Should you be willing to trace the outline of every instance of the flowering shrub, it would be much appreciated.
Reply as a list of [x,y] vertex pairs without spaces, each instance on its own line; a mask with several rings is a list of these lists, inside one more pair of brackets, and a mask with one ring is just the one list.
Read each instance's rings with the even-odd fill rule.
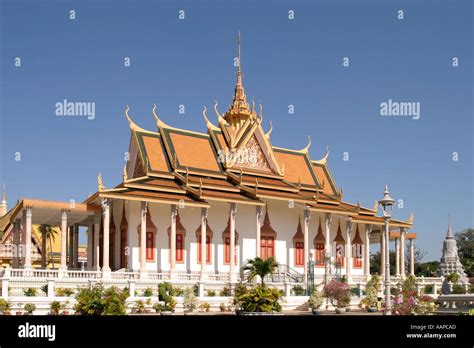
[[366,287],[366,297],[360,301],[359,307],[364,308],[376,308],[378,303],[378,294],[380,290],[380,278],[376,275],[372,275],[370,280],[367,282]]
[[311,295],[308,302],[310,308],[313,309],[319,309],[323,303],[323,297],[321,292],[316,289],[315,289]]
[[436,309],[436,304],[431,296],[423,295],[418,295],[416,289],[416,278],[411,275],[405,281],[402,285],[402,290],[401,294],[395,297],[393,303],[393,313],[397,315],[419,315],[428,314],[432,312]]
[[333,306],[341,308],[345,307],[349,304],[350,300],[350,289],[347,283],[341,282],[335,280],[331,280],[328,284],[325,285],[324,289],[324,293],[325,297],[329,298],[330,301]]

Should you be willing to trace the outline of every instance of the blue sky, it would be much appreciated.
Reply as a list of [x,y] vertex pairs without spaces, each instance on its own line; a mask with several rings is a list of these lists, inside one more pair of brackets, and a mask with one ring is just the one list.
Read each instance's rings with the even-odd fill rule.
[[[241,30],[244,84],[248,98],[262,100],[265,127],[273,119],[272,144],[283,147],[304,148],[308,134],[312,136],[311,157],[317,159],[323,157],[327,144],[330,148],[329,164],[338,186],[343,186],[345,200],[370,206],[381,197],[386,182],[394,198],[403,200],[403,208],[395,211],[396,218],[407,219],[411,210],[415,215],[414,232],[418,233],[417,245],[428,252],[426,259],[439,259],[449,211],[454,231],[473,226],[473,134],[472,1],[464,1],[225,1],[48,1],[0,0],[1,26],[0,178],[7,183],[10,206],[20,197],[81,201],[97,189],[97,174],[101,171],[107,188],[120,182],[130,135],[123,108],[129,103],[134,120],[144,128],[157,129],[150,109],[155,101],[164,121],[173,126],[205,132],[202,111],[204,104],[210,109],[217,98],[222,112],[230,103],[235,82],[236,33]],[[380,116],[380,103],[389,101],[420,102],[421,119]],[[96,118],[55,116],[55,104],[63,100],[95,102]],[[76,10],[76,20],[69,20],[70,9]],[[131,67],[124,67],[124,57],[130,57]],[[459,67],[452,67],[452,57],[458,57]],[[399,9],[404,10],[404,20],[396,18]],[[185,10],[185,20],[178,19],[179,10]],[[185,114],[178,114],[179,104],[185,105]],[[294,20],[288,20],[288,10],[294,10]],[[343,67],[343,57],[349,57],[349,67]],[[15,67],[15,57],[21,58],[21,67]],[[295,114],[288,114],[289,104],[294,105]],[[349,152],[349,161],[343,161],[344,152]],[[21,153],[21,161],[15,161],[16,152]],[[458,161],[453,161],[453,152],[458,152]]]

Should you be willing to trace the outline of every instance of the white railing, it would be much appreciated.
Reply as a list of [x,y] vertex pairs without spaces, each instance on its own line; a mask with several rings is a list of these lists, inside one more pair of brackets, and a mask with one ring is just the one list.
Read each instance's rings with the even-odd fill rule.
[[207,278],[209,281],[222,282],[229,282],[229,278],[230,279],[228,274],[209,274],[208,273]]
[[121,272],[112,272],[111,274],[111,278],[114,279],[126,279],[124,280],[133,279],[138,279],[139,277],[139,272],[119,271]]
[[177,275],[177,279],[180,280],[195,281],[199,281],[200,279],[200,274],[198,273],[178,273]]
[[149,272],[148,275],[148,279],[153,280],[169,280],[170,278],[170,277],[169,273],[163,273]]

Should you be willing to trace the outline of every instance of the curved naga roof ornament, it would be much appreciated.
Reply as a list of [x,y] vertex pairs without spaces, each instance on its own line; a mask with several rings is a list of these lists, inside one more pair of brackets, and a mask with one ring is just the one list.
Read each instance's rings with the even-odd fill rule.
[[272,122],[270,119],[270,126],[269,130],[265,133],[265,137],[269,140],[270,140],[270,136],[273,130]]
[[158,127],[161,128],[161,127],[168,128],[174,128],[169,126],[160,119],[156,111],[157,107],[156,103],[153,103],[153,105],[152,112],[156,121]]
[[326,147],[326,152],[325,156],[321,159],[317,161],[315,161],[315,163],[324,164],[328,163],[327,162],[327,159],[329,155],[329,146]]

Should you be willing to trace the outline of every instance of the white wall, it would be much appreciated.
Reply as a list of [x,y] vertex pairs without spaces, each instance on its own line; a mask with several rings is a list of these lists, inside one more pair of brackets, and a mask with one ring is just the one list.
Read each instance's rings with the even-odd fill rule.
[[[267,202],[268,211],[271,225],[277,233],[275,248],[275,255],[277,262],[288,265],[303,274],[303,266],[295,266],[293,238],[297,230],[298,219],[301,219],[301,225],[304,230],[304,215],[303,208],[297,204],[291,209],[286,201],[271,200]],[[214,233],[211,243],[211,263],[206,265],[206,271],[224,273],[229,271],[229,265],[224,265],[224,246],[222,234],[227,225],[229,214],[230,204],[221,202],[211,202],[211,207],[208,211],[208,225]],[[169,248],[168,229],[171,223],[170,205],[151,203],[148,208],[153,222],[157,228],[155,244],[155,262],[147,261],[147,269],[151,271],[169,271]],[[256,207],[248,205],[237,205],[236,230],[239,234],[236,271],[244,264],[245,260],[255,257],[256,253]],[[186,207],[178,210],[182,224],[186,230],[184,262],[175,264],[177,271],[183,271],[200,272],[201,266],[197,259],[197,245],[196,230],[201,224],[201,208],[191,207]],[[139,244],[137,228],[140,222],[140,202],[130,202],[125,205],[128,224],[128,239],[131,255],[128,259],[127,269],[139,270]],[[325,233],[324,213],[312,212],[309,227],[309,238],[310,252],[315,256],[314,241],[321,220],[324,235]],[[122,208],[122,203],[116,201],[113,207],[116,230],[115,269],[119,267],[120,260],[120,227]],[[333,214],[330,237],[332,245],[331,254],[335,255],[335,245],[334,241],[340,219],[342,236],[346,239],[346,222],[347,218]],[[365,224],[359,224],[359,235],[364,242]],[[363,275],[363,266],[359,269],[352,267],[352,275]],[[324,274],[324,268],[315,268],[315,274]],[[354,238],[356,227],[354,223],[352,237]],[[345,265],[341,270],[341,274],[345,274]],[[362,255],[364,256],[365,245],[362,246]]]

